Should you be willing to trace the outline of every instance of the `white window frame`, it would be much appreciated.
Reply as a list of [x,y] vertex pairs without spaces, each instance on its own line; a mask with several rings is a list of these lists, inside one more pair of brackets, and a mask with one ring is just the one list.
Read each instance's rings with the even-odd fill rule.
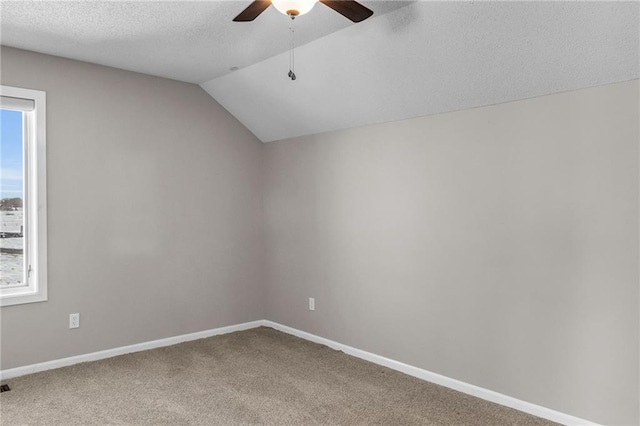
[[[24,250],[26,274],[26,283],[21,286],[0,287],[0,306],[5,306],[46,301],[48,297],[47,292],[47,250],[46,177],[46,93],[42,91],[0,85],[0,96],[14,98],[17,102],[6,104],[2,102],[1,108],[23,111],[23,146],[25,171],[24,176],[24,200],[23,205],[25,226],[24,233]],[[21,104],[27,104],[33,107],[25,110]]]

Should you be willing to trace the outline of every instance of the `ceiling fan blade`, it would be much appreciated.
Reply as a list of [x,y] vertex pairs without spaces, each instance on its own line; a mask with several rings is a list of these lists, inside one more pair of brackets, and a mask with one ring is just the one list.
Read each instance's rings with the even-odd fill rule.
[[322,3],[354,22],[360,22],[366,19],[372,15],[373,11],[353,0],[318,0]]
[[271,5],[271,0],[255,0],[245,9],[237,16],[232,20],[235,22],[247,22],[252,21],[256,18],[265,10]]

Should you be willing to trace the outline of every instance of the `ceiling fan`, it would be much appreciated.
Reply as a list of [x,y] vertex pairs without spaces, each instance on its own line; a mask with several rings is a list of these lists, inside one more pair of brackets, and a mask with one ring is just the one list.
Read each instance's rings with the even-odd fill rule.
[[257,17],[272,4],[280,12],[293,18],[309,12],[318,1],[344,16],[354,22],[360,22],[366,19],[372,15],[373,11],[353,0],[255,0],[249,6],[232,20],[236,22],[247,22],[252,21]]

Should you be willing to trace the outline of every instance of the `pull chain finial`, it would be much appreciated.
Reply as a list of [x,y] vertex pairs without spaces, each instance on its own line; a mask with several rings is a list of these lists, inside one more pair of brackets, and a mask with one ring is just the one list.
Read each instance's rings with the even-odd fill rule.
[[291,14],[290,39],[290,70],[288,75],[291,80],[296,80],[294,59],[295,60],[294,54],[295,44],[295,28],[294,30],[295,15]]

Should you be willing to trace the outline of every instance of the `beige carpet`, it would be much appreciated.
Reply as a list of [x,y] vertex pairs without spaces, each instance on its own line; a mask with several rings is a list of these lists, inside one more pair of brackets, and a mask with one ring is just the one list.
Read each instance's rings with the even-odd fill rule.
[[0,424],[5,425],[220,425],[247,424],[295,425],[337,424],[348,425],[547,425],[551,423],[518,411],[494,404],[390,370],[269,328],[263,327],[244,331],[35,374],[7,381],[12,390],[0,394]]

